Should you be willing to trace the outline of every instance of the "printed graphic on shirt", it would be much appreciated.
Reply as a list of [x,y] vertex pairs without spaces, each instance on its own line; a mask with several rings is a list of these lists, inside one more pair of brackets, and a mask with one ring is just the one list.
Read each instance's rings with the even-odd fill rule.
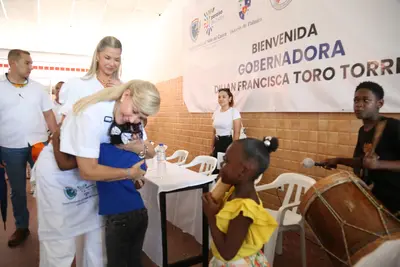
[[65,187],[64,189],[64,193],[68,200],[70,200],[74,199],[77,195],[77,190],[71,187]]
[[64,200],[62,204],[65,205],[70,205],[72,204],[78,206],[83,204],[87,202],[91,198],[98,196],[98,194],[96,184],[83,181],[81,181],[77,183],[75,187],[69,186],[65,187],[64,190],[64,194],[66,198],[66,200]]

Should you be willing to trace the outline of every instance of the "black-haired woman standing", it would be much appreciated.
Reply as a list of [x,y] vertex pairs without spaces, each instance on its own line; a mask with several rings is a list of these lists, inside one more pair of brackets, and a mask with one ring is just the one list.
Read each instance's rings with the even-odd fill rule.
[[[230,88],[224,88],[218,90],[218,102],[220,106],[213,114],[213,127],[214,127],[212,143],[212,156],[217,158],[219,152],[225,153],[230,144],[235,140],[238,140],[240,136],[241,125],[241,116],[238,110],[234,108],[234,102],[233,95],[229,89]],[[215,174],[219,172],[217,168],[213,173]]]

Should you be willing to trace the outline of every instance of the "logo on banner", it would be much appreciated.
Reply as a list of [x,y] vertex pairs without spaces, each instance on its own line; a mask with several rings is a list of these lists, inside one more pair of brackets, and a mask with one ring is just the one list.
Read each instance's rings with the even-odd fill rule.
[[200,31],[200,20],[197,18],[195,19],[191,22],[190,33],[191,38],[193,42],[196,42],[197,39]]
[[292,0],[270,0],[272,7],[277,10],[281,10],[285,8],[290,4]]
[[205,12],[204,15],[204,28],[207,34],[207,35],[211,35],[211,33],[213,29],[216,22],[222,19],[223,19],[223,12],[222,10],[216,11],[215,7],[214,7]]
[[251,6],[251,0],[239,0],[239,16],[243,21],[245,18],[245,16],[248,11],[249,11],[249,7]]

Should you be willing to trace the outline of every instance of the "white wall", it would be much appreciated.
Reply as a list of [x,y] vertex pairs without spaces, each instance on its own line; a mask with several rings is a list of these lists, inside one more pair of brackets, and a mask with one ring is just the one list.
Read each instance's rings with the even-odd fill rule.
[[148,40],[152,50],[148,51],[150,62],[148,68],[148,79],[154,82],[164,81],[184,75],[183,74],[182,51],[183,47],[183,41],[182,37],[185,29],[189,34],[190,25],[182,25],[182,13],[188,1],[194,1],[192,0],[174,0],[162,15],[152,31],[151,37]]
[[[151,23],[146,22],[132,27],[128,25],[110,26],[101,30],[89,31],[75,27],[61,27],[57,25],[37,25],[14,21],[8,22],[3,20],[0,26],[0,31],[3,35],[0,39],[0,63],[4,63],[9,49],[18,48],[31,51],[34,62],[52,62],[73,63],[88,68],[90,63],[90,58],[99,40],[106,35],[112,35],[120,39],[123,45],[122,66],[122,79],[126,81],[137,78],[150,80],[156,82],[171,79],[182,75],[182,35],[185,28],[188,32],[190,24],[184,27],[182,23],[182,12],[187,2],[192,0],[173,0],[168,7],[158,19]],[[40,79],[44,76],[57,75],[54,73],[44,73],[40,74],[38,70],[34,70],[32,74]],[[54,77],[55,80],[63,77]],[[5,71],[0,69],[0,73]],[[70,55],[62,55],[65,53]],[[49,53],[39,52],[44,51]]]
[[[52,70],[51,71],[49,67],[68,68],[74,68],[87,69],[90,64],[91,57],[87,56],[81,56],[55,53],[35,52],[31,52],[31,55],[34,62],[34,66],[48,67],[49,69],[47,70],[33,69],[30,78],[45,85],[50,93],[52,87],[59,81],[65,81],[73,77],[79,77],[84,76],[85,72],[80,71]],[[6,73],[9,69],[3,65],[8,64],[7,57],[9,50],[4,49],[0,49],[0,64],[2,64],[2,67],[0,67],[0,75]]]
[[[145,41],[150,34],[150,30],[154,23],[145,22],[129,27],[129,24],[109,26],[101,30],[89,31],[86,29],[80,29],[76,27],[60,27],[60,25],[37,25],[24,22],[14,21],[6,21],[2,20],[0,24],[0,30],[1,34],[0,43],[0,63],[6,63],[7,54],[10,49],[17,48],[26,50],[31,52],[34,63],[45,62],[76,63],[84,63],[84,68],[89,68],[91,57],[97,44],[104,36],[111,35],[116,37],[121,41],[123,46],[122,63],[123,68],[122,73],[122,80],[126,81],[132,79],[137,78],[148,77],[146,65],[149,61],[145,59],[145,55],[149,54]],[[38,71],[33,71],[32,75],[38,74]],[[0,69],[0,73],[5,71]]]

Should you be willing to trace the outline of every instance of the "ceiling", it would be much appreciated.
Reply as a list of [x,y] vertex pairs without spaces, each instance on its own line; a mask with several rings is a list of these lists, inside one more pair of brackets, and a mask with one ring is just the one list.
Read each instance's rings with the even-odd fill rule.
[[156,19],[167,7],[171,0],[0,0],[0,21],[32,24],[57,26],[62,28],[66,27],[84,29],[91,29],[101,27],[108,27],[111,25],[142,24]]

